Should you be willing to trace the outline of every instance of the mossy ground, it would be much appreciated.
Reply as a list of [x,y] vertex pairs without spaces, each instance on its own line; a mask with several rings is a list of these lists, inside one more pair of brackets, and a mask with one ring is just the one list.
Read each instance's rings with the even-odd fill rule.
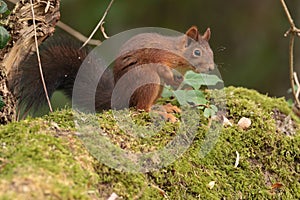
[[[113,192],[124,199],[289,199],[300,199],[300,148],[299,119],[294,115],[284,99],[271,98],[248,89],[230,87],[225,89],[227,106],[226,117],[233,123],[233,127],[224,127],[213,149],[203,159],[200,153],[209,125],[204,119],[196,134],[192,144],[184,154],[173,163],[157,171],[145,173],[127,173],[117,171],[102,164],[92,157],[84,147],[75,126],[74,115],[70,110],[59,111],[43,117],[34,119],[30,118],[0,127],[0,199],[107,199]],[[166,123],[158,133],[148,138],[133,138],[121,131],[114,121],[111,110],[97,115],[97,120],[100,124],[104,134],[116,145],[124,149],[136,152],[146,152],[154,150],[163,146],[175,136],[178,129],[178,124]],[[149,116],[145,113],[132,112],[133,119],[139,124],[149,125]],[[247,130],[243,130],[236,125],[241,117],[251,118],[252,124]],[[240,156],[238,167],[234,167],[237,151]],[[209,189],[208,185],[211,181],[215,181],[215,186]]]

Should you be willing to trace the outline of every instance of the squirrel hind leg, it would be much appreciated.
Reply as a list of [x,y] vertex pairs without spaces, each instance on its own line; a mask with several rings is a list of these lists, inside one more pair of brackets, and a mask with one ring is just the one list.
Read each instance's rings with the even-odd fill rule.
[[181,111],[178,107],[168,104],[163,106],[159,106],[157,110],[155,105],[153,109],[152,108],[156,101],[160,96],[162,92],[163,88],[160,84],[148,84],[143,86],[142,86],[135,91],[132,96],[130,100],[130,107],[134,107],[138,110],[142,110],[148,112],[152,111],[153,112],[157,114],[163,118],[163,120],[173,123],[177,122],[179,120],[171,113],[180,113]]
[[162,91],[162,86],[158,84],[147,84],[137,89],[134,93],[130,101],[130,105],[136,107],[136,109],[141,110],[148,112],[150,111],[152,106],[160,96]]
[[170,104],[167,104],[163,106],[157,110],[155,108],[152,110],[152,106],[155,104],[156,100],[160,97],[162,90],[163,89],[161,85],[157,84],[148,84],[146,85],[141,87],[136,90],[131,99],[131,106],[135,106],[137,110],[143,110],[147,112],[151,112],[149,111],[151,110],[161,116],[164,120],[173,123],[177,122],[179,120],[171,113],[180,113],[181,111],[179,108]]

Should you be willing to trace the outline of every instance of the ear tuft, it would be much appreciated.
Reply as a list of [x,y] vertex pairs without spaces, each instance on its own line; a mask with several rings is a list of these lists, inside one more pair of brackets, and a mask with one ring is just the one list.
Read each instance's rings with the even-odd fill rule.
[[201,36],[202,38],[203,39],[207,41],[209,41],[210,37],[211,37],[211,33],[210,28],[207,28],[206,32]]
[[197,27],[196,26],[192,26],[191,28],[187,30],[186,35],[196,41],[199,41],[199,32]]

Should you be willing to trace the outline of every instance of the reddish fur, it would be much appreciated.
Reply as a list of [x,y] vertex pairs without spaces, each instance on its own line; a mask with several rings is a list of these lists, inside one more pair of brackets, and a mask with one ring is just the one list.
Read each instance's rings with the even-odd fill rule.
[[[211,34],[209,29],[202,35],[199,34],[197,27],[193,26],[185,34],[198,43],[198,47],[202,49],[206,57],[197,58],[199,62],[192,66],[187,60],[191,58],[195,59],[190,51],[186,58],[183,57],[187,50],[194,50],[185,44],[191,41],[186,37],[170,37],[149,33],[143,38],[145,43],[152,43],[154,40],[160,47],[166,47],[161,49],[153,48],[137,48],[122,55],[116,59],[113,71],[114,83],[109,75],[105,76],[99,85],[96,94],[96,110],[99,111],[110,108],[110,99],[114,85],[129,71],[135,75],[124,82],[126,83],[120,86],[122,92],[126,92],[127,88],[144,80],[150,81],[151,83],[140,87],[134,92],[129,101],[129,105],[146,111],[150,111],[151,107],[161,95],[164,83],[169,85],[178,86],[181,80],[175,80],[172,69],[194,70],[200,72],[209,70],[213,68],[213,54],[207,42]],[[89,52],[87,49],[80,49],[81,44],[73,42],[67,38],[60,38],[59,40],[51,39],[48,42],[42,49],[41,53],[42,61],[48,92],[51,96],[55,90],[60,89],[64,91],[71,98],[74,81],[78,70],[82,62]],[[25,104],[25,108],[38,107],[45,102],[45,98],[38,71],[36,57],[32,56],[10,74],[9,86],[16,96],[21,104]],[[141,37],[135,35],[130,41],[127,47],[141,47]],[[125,106],[122,93],[117,100],[120,104],[119,109]],[[175,54],[167,50],[177,50]],[[122,50],[126,49],[125,45]]]

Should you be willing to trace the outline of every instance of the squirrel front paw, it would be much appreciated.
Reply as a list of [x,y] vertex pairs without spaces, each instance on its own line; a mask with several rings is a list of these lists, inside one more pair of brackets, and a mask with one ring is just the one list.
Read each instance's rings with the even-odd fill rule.
[[176,106],[173,105],[169,103],[168,104],[161,106],[154,106],[151,110],[162,117],[164,120],[173,123],[177,122],[180,120],[175,116],[173,115],[176,113],[181,113],[181,109]]
[[181,109],[176,106],[175,106],[170,103],[169,103],[165,105],[163,105],[163,107],[165,111],[165,112],[170,113],[181,113]]

